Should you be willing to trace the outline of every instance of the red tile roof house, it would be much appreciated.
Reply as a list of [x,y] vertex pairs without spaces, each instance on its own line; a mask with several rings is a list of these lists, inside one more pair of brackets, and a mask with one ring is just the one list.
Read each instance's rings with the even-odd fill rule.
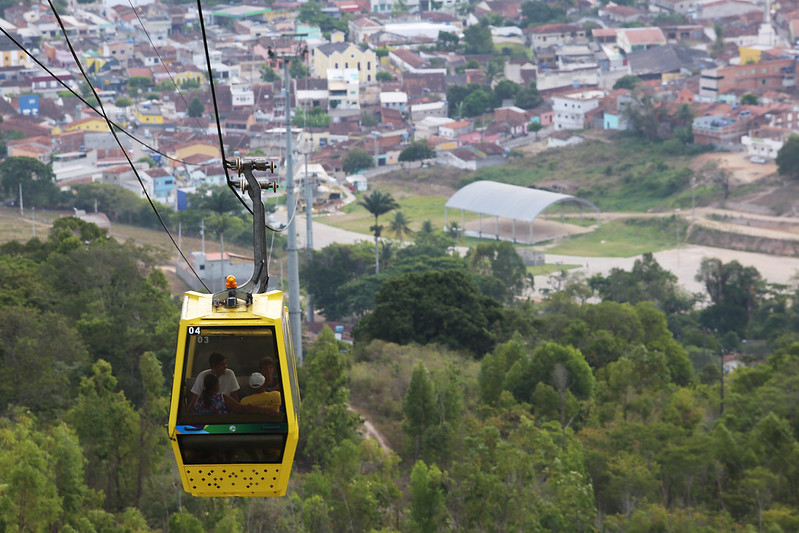
[[526,38],[528,44],[534,48],[570,43],[577,39],[586,39],[586,30],[581,26],[569,24],[548,24],[539,26],[525,28],[523,32]]
[[644,50],[657,46],[665,45],[667,41],[661,29],[656,27],[649,27],[645,28],[629,28],[619,29],[617,36],[617,45],[628,54],[635,51]]

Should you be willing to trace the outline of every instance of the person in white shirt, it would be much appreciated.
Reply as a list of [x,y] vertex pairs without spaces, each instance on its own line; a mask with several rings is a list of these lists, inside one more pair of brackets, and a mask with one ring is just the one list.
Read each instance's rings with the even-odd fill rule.
[[219,378],[220,390],[219,392],[230,396],[236,400],[239,400],[239,385],[234,371],[227,368],[227,360],[225,356],[218,352],[214,352],[209,357],[209,369],[202,371],[196,378],[192,387],[191,392],[194,396],[189,401],[190,405],[202,392],[205,375],[212,373]]

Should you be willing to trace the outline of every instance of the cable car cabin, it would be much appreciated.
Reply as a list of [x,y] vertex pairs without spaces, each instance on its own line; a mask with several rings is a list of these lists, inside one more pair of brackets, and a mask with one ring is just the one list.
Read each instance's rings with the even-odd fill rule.
[[[282,291],[252,294],[251,303],[238,299],[231,307],[213,299],[213,295],[194,292],[185,293],[180,326],[168,429],[184,489],[195,496],[283,496],[286,492],[298,439],[299,391],[288,314],[285,310]],[[225,407],[215,410],[197,409],[200,400],[192,390],[198,380],[206,383],[211,358],[218,364],[221,354],[226,361],[227,371],[221,382],[230,387],[234,377],[241,404],[248,404],[247,396],[260,393],[256,412],[234,412]],[[202,391],[202,382],[193,391]],[[272,378],[269,367],[274,366]],[[197,414],[210,411],[216,414]],[[213,377],[207,383],[214,384]]]

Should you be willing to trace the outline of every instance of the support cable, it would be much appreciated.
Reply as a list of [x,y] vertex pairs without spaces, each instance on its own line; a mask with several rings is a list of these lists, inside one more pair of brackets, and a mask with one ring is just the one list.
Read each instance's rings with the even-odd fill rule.
[[[116,133],[114,125],[105,112],[102,101],[98,96],[98,102],[102,111],[101,115],[107,122],[109,129],[117,143],[122,150],[124,155],[137,178],[150,205],[170,239],[188,266],[206,290],[210,293],[210,289],[204,283],[175,241],[146,189],[142,179]],[[90,81],[74,49],[66,31],[62,20],[52,0],[47,0],[50,6],[65,38],[68,47],[84,79],[91,85]]]
[[[38,59],[0,25],[0,32],[10,39],[18,48],[24,52],[42,69],[96,114],[105,119],[115,128],[137,143],[153,152],[161,155],[167,159],[178,163],[187,164],[191,164],[186,161],[171,156],[149,145],[129,132],[124,128],[106,117],[104,113],[99,110],[71,87],[57,76],[45,65]],[[91,86],[91,82],[86,78],[87,83]]]
[[[177,93],[183,101],[188,111],[189,104],[165,63],[153,41],[132,0],[128,0],[129,4],[135,15],[140,25],[152,48],[158,58],[161,65],[175,88]],[[198,117],[193,117],[200,131],[204,131]],[[206,131],[205,133],[206,137],[211,140]]]

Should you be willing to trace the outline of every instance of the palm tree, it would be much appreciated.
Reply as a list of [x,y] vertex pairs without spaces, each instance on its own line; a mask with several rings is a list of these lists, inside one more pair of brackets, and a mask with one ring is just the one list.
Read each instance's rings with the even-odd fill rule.
[[376,189],[370,194],[363,197],[358,203],[367,209],[375,218],[375,224],[369,228],[375,235],[376,274],[379,274],[379,254],[378,239],[381,233],[382,227],[378,225],[378,218],[379,216],[399,207],[396,201],[390,193],[384,193]]
[[448,234],[455,239],[458,244],[460,241],[460,237],[462,230],[457,222],[451,222],[448,229]]
[[406,218],[402,211],[396,211],[393,218],[390,223],[389,228],[392,233],[402,242],[404,241],[404,236],[409,235],[413,233],[409,226],[410,220]]

